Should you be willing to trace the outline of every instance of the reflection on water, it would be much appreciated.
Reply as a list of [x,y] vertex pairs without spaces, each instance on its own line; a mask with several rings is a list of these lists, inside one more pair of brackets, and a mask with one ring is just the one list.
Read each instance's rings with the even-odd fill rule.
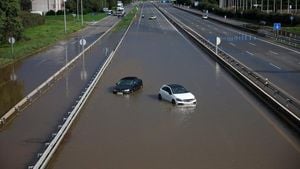
[[0,116],[4,115],[8,110],[12,107],[24,97],[24,86],[22,82],[18,81],[17,82],[17,77],[15,73],[15,67],[18,67],[18,63],[17,65],[10,65],[4,68],[1,68],[0,71]]
[[196,106],[173,106],[171,109],[172,114],[173,112],[175,123],[176,121],[176,125],[180,126],[184,126],[189,123],[190,120],[193,113],[195,112]]

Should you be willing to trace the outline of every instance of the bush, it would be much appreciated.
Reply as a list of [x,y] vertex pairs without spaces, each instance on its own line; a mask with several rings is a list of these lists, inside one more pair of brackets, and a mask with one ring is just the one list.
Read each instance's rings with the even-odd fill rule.
[[55,11],[53,10],[51,10],[46,13],[47,16],[51,16],[56,15]]
[[28,12],[22,11],[20,16],[22,21],[23,27],[26,28],[34,26],[41,25],[45,23],[45,17],[38,14],[33,14]]
[[58,10],[56,13],[56,15],[64,15],[64,10]]

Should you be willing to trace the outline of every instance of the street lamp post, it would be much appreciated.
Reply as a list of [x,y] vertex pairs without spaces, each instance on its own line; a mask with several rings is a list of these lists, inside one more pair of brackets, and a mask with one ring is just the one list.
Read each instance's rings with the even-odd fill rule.
[[65,2],[68,0],[64,0],[64,30],[66,34],[67,30],[66,19],[66,11]]
[[81,1],[81,23],[83,26],[83,5],[82,0]]
[[77,21],[79,21],[79,0],[77,0]]

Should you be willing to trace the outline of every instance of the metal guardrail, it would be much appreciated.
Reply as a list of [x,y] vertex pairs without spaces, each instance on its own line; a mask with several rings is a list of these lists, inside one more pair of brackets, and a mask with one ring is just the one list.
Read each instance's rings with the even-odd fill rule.
[[101,68],[97,70],[95,74],[90,81],[88,86],[83,93],[83,95],[79,96],[79,100],[76,100],[77,104],[72,111],[68,113],[68,117],[64,117],[64,124],[58,127],[60,127],[60,128],[58,132],[53,134],[54,137],[50,143],[46,143],[46,147],[45,151],[41,154],[39,159],[34,166],[31,166],[28,168],[39,169],[45,168],[51,158],[56,150],[63,139],[65,135],[71,126],[74,120],[75,120],[81,109],[92,92],[103,73],[113,58],[114,52],[113,50]]
[[246,66],[224,51],[218,48],[218,53],[216,53],[216,46],[207,40],[202,36],[186,25],[170,14],[165,10],[161,8],[156,6],[170,21],[172,23],[178,28],[183,31],[187,34],[196,42],[207,49],[207,51],[221,62],[228,69],[234,73],[234,75],[251,87],[251,90],[253,90],[258,94],[263,97],[264,101],[271,105],[276,111],[285,113],[294,126],[295,124],[299,129],[300,125],[300,104],[298,100],[292,97],[274,84],[267,79],[260,75],[256,73],[251,69]]
[[45,168],[60,144],[66,134],[82,108],[92,92],[98,82],[102,76],[107,67],[110,63],[115,53],[121,44],[133,22],[134,19],[133,19],[116,47],[114,51],[111,52],[111,53],[104,63],[95,73],[92,77],[88,85],[82,93],[82,94],[76,102],[77,104],[74,106],[72,111],[67,113],[68,116],[63,118],[64,123],[63,124],[58,126],[58,132],[52,134],[53,138],[50,142],[45,144],[46,147],[43,153],[39,153],[38,155],[38,159],[34,166],[30,166],[27,168],[32,169],[43,169]]
[[74,65],[83,54],[84,53],[91,49],[94,45],[115,27],[120,21],[119,19],[115,24],[104,33],[96,40],[86,48],[74,58],[63,67],[55,73],[44,82],[31,92],[14,106],[5,114],[0,118],[0,127],[2,127],[7,123],[8,119],[12,117],[15,113],[22,111],[24,109],[46,92],[62,77],[63,77],[63,73]]

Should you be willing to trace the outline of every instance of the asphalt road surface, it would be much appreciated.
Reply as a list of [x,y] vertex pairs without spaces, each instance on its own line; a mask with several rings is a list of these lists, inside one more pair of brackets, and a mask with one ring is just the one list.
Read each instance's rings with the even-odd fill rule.
[[209,20],[203,19],[200,17],[173,7],[169,5],[165,5],[161,4],[160,6],[163,7],[174,16],[214,44],[215,44],[217,36],[221,38],[220,48],[249,67],[254,71],[260,74],[267,79],[287,92],[292,96],[298,100],[300,100],[300,51],[299,51],[271,43],[261,38],[223,25]]
[[[55,169],[64,169],[68,168],[77,169],[170,169],[241,169],[298,169],[300,165],[300,145],[299,138],[276,116],[217,64],[174,29],[158,11],[150,4],[146,3],[141,9],[141,13],[145,15],[145,18],[137,17],[123,42],[76,122],[66,137],[48,168]],[[178,83],[183,85],[195,95],[198,102],[196,108],[177,107],[156,98],[161,85],[166,83]],[[142,77],[144,84],[143,89],[129,96],[114,95],[111,90],[116,81],[127,75]],[[147,18],[156,14],[157,20],[151,20]]]
[[[79,54],[82,50],[82,49],[78,41],[82,38],[86,39],[87,43],[85,47],[89,46],[92,43],[104,33],[108,29],[117,22],[118,18],[114,16],[109,16],[99,22],[91,24],[81,31],[74,34],[71,38],[66,40],[60,41],[47,49],[28,58],[22,60],[18,62],[0,70],[0,99],[4,101],[0,105],[0,117],[5,113],[18,102],[24,97],[41,84],[45,81],[51,76],[65,65],[66,59],[70,61]],[[12,73],[13,67],[17,78],[16,81],[11,81],[10,77]],[[67,57],[66,54],[66,49],[67,51]]]
[[[45,147],[45,143],[50,141],[52,133],[57,132],[58,128],[63,122],[63,118],[66,117],[67,112],[70,111],[83,90],[96,70],[100,66],[104,63],[105,59],[116,46],[121,38],[123,31],[109,33],[99,41],[95,45],[92,49],[85,53],[85,56],[80,58],[73,68],[68,70],[63,78],[55,83],[50,89],[37,100],[34,102],[23,111],[16,115],[16,118],[6,127],[0,132],[0,169],[21,169],[33,164],[37,159],[37,154],[42,152],[43,148]],[[65,62],[77,54],[72,51],[68,50],[68,57],[54,55],[54,57],[61,57],[62,62],[67,63]]]

